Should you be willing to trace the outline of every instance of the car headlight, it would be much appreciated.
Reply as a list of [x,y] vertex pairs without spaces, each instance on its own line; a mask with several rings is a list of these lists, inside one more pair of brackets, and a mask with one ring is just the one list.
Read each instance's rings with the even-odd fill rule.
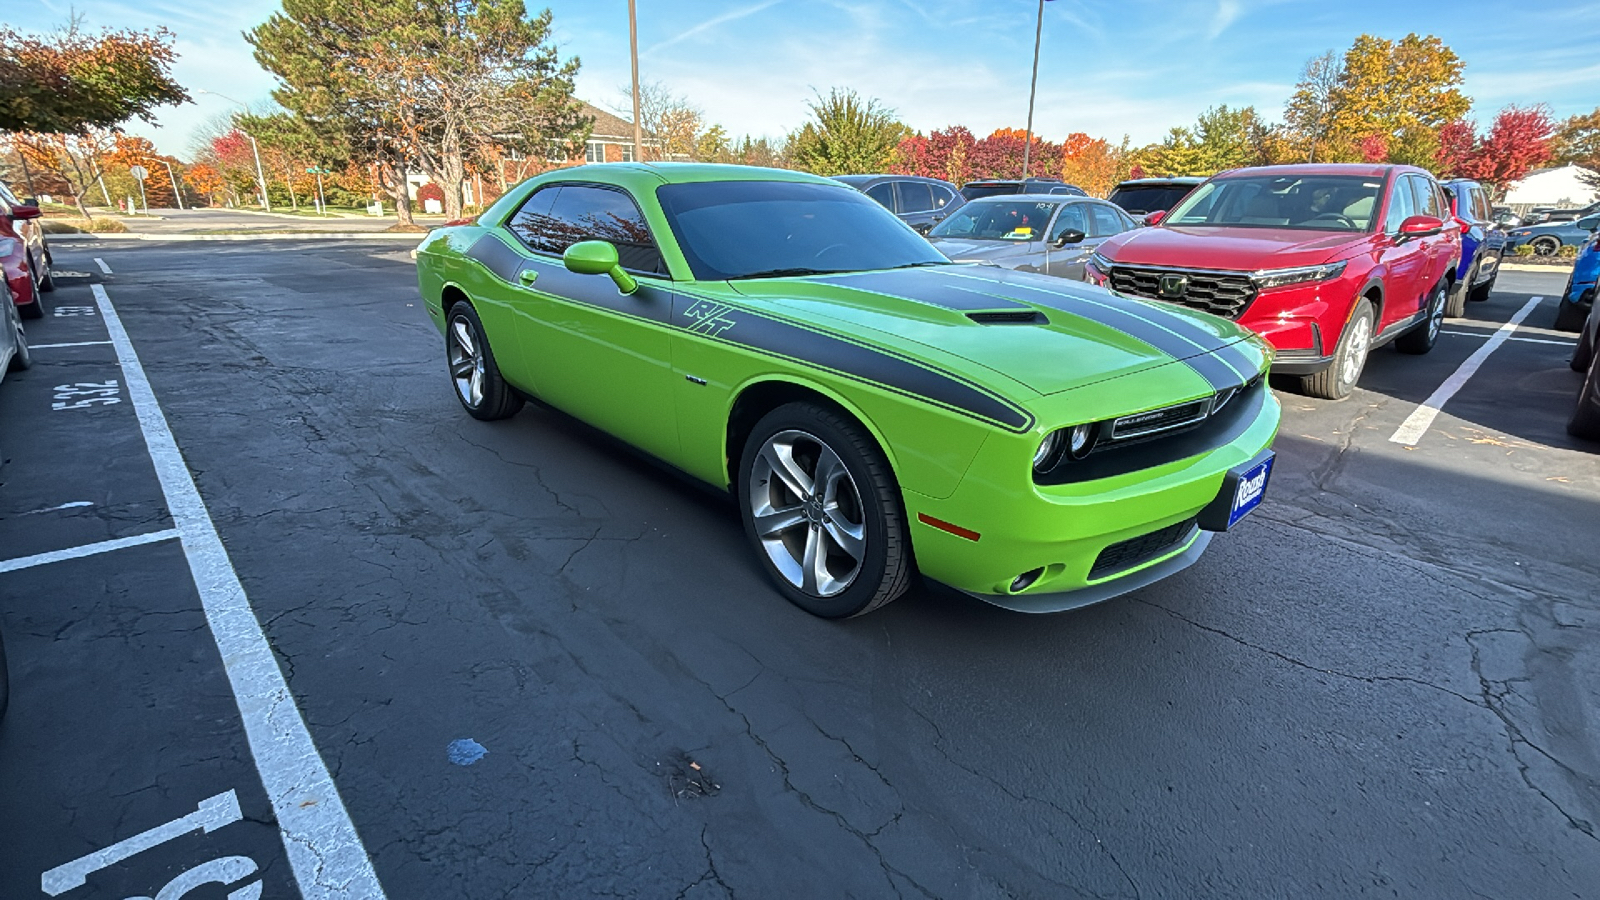
[[1257,271],[1250,275],[1258,290],[1296,284],[1325,281],[1338,277],[1346,269],[1347,261],[1340,261],[1335,263],[1313,266]]
[[1032,465],[1035,472],[1041,474],[1050,470],[1059,462],[1062,446],[1063,434],[1062,430],[1055,430],[1048,434],[1041,443],[1034,455]]
[[1067,450],[1074,459],[1080,459],[1087,454],[1092,447],[1094,432],[1094,427],[1092,423],[1085,423],[1074,426],[1070,431]]
[[1091,255],[1088,262],[1104,273],[1109,273],[1112,265],[1111,261],[1096,250]]
[[1036,474],[1042,475],[1051,471],[1066,458],[1082,459],[1093,449],[1098,423],[1083,423],[1077,425],[1052,431],[1041,443],[1033,458],[1033,468]]

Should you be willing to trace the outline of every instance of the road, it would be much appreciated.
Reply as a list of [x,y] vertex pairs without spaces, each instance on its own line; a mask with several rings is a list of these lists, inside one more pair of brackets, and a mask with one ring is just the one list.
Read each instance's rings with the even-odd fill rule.
[[[198,208],[186,210],[164,209],[153,210],[151,216],[117,216],[133,232],[161,235],[285,231],[328,232],[382,232],[396,224],[394,215],[372,216],[344,215],[325,217],[245,209]],[[419,215],[415,216],[419,223],[437,225],[445,221],[443,216]]]
[[[1485,360],[1412,447],[1390,437],[1516,311],[1561,289],[1560,276],[1511,272],[1422,358],[1377,350],[1356,395],[1338,404],[1286,395],[1278,465],[1264,506],[1185,573],[1127,597],[1070,614],[1030,618],[926,588],[862,619],[829,623],[798,612],[767,587],[728,501],[672,476],[562,414],[531,407],[505,423],[474,422],[456,404],[404,250],[389,244],[282,242],[206,246],[106,242],[58,247],[57,314],[33,325],[37,364],[0,385],[0,561],[134,537],[151,542],[0,573],[0,625],[13,668],[12,705],[0,731],[0,897],[39,897],[44,874],[186,815],[232,790],[240,814],[210,831],[190,830],[92,872],[64,898],[152,897],[174,878],[265,888],[260,896],[352,896],[315,883],[284,847],[365,853],[389,898],[454,897],[1596,898],[1600,889],[1600,450],[1563,433],[1577,383],[1547,298]],[[209,623],[221,570],[194,566],[191,537],[134,408],[137,377],[110,343],[109,308],[124,328],[315,751],[284,764],[259,733],[261,683],[235,678],[251,629]],[[338,789],[304,806],[353,828],[303,839],[267,785],[322,762]],[[290,736],[294,711],[279,703],[270,720]]]

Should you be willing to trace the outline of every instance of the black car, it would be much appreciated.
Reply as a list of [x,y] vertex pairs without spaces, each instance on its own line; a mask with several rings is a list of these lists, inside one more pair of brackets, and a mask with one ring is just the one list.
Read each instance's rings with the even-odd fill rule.
[[1488,299],[1497,278],[1507,239],[1505,232],[1497,227],[1488,189],[1474,180],[1456,179],[1443,183],[1452,215],[1462,222],[1462,253],[1457,272],[1456,288],[1446,299],[1446,316],[1461,317],[1467,300],[1483,301]]
[[833,175],[833,178],[857,189],[887,208],[912,227],[924,232],[966,201],[952,183],[937,179],[919,176],[888,174]]
[[1568,433],[1576,437],[1600,441],[1600,349],[1600,303],[1595,303],[1591,307],[1581,333],[1579,342],[1570,363],[1572,369],[1585,375],[1578,393],[1576,406],[1568,424]]
[[1118,183],[1107,199],[1137,218],[1153,212],[1170,210],[1196,187],[1207,180],[1203,177],[1179,176],[1163,178],[1144,178],[1128,180]]
[[961,185],[960,194],[969,201],[977,198],[1006,194],[1031,194],[1088,196],[1087,192],[1079,187],[1057,178],[1040,176],[1023,179],[992,179],[971,181]]

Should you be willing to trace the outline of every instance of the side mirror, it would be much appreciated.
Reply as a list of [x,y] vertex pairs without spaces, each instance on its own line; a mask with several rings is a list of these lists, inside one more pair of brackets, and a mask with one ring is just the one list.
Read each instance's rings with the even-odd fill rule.
[[37,205],[18,204],[12,208],[12,218],[19,220],[23,220],[36,219],[42,217],[42,211]]
[[915,231],[920,234],[926,236],[933,226],[933,223],[919,223],[912,226]]
[[1399,239],[1419,238],[1439,234],[1444,230],[1444,222],[1438,218],[1424,215],[1414,215],[1406,219],[1401,223],[1398,233]]
[[1080,243],[1086,238],[1086,234],[1080,230],[1068,228],[1063,231],[1054,242],[1054,246],[1058,247],[1064,247],[1070,244]]
[[638,287],[637,281],[620,267],[618,254],[615,246],[607,241],[590,240],[571,244],[563,254],[563,263],[569,271],[580,274],[595,275],[604,274],[610,276],[617,286],[620,292],[626,295],[634,293]]
[[1149,226],[1153,226],[1159,224],[1165,217],[1168,211],[1162,210],[1157,210],[1146,214],[1144,218],[1145,224]]

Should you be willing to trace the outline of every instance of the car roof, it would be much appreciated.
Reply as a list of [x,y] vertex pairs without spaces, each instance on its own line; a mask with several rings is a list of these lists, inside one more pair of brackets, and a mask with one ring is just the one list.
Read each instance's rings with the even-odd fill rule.
[[1283,176],[1339,175],[1377,177],[1385,176],[1392,171],[1414,172],[1432,177],[1431,173],[1414,166],[1379,163],[1305,163],[1241,168],[1218,173],[1216,178],[1270,175]]
[[841,183],[830,178],[792,170],[740,165],[679,162],[615,162],[591,164],[553,170],[538,177],[557,176],[557,180],[581,180],[591,178],[597,181],[642,187],[649,183],[683,183],[729,181],[782,181],[820,184],[837,187]]
[[828,176],[832,179],[853,186],[858,186],[885,180],[897,180],[912,181],[954,187],[952,183],[936,178],[914,175],[890,173],[879,173],[875,174],[848,174]]
[[1207,180],[1204,176],[1175,176],[1171,177],[1151,177],[1136,179],[1129,179],[1118,183],[1115,187],[1119,188],[1148,185],[1154,186],[1167,185],[1183,185],[1196,186]]

